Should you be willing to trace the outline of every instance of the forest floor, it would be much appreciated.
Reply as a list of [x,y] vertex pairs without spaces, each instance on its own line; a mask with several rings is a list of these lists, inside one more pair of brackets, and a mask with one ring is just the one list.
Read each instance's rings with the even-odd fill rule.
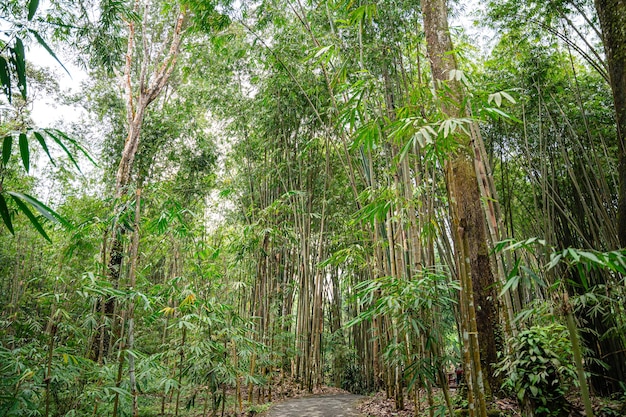
[[[423,394],[417,403],[417,411],[415,401],[406,400],[405,410],[396,410],[394,400],[386,398],[384,391],[370,396],[355,395],[339,389],[330,387],[322,387],[318,392],[306,395],[298,392],[295,397],[288,397],[283,400],[273,404],[267,412],[262,414],[263,417],[392,417],[413,417],[417,415],[424,416],[429,414],[427,398]],[[619,401],[610,401],[597,397],[593,401],[594,415],[600,417],[608,417],[623,416],[626,410],[625,405],[620,405]],[[499,412],[500,416],[515,417],[522,417],[516,400],[508,398],[495,399],[489,409]],[[570,406],[569,417],[584,417],[584,408],[579,398],[571,397],[567,399]],[[447,410],[433,410],[435,415],[447,415]],[[435,397],[441,394],[437,388],[433,393]],[[454,397],[456,393],[453,388],[450,393]]]
[[321,395],[291,399],[281,402],[272,407],[266,415],[268,417],[301,417],[305,416],[310,417],[358,417],[362,415],[358,409],[358,403],[367,397],[347,393],[345,394]]
[[[238,417],[349,417],[405,417],[426,416],[430,414],[428,399],[425,391],[420,389],[418,398],[405,397],[404,410],[396,410],[394,399],[386,397],[385,391],[366,396],[353,394],[339,388],[328,386],[315,387],[311,393],[295,381],[285,377],[281,384],[273,387],[271,394],[267,391],[254,391],[254,403],[245,402],[246,406],[240,411],[235,410],[236,406],[234,402],[228,401],[227,411],[223,416]],[[626,402],[622,397],[611,399],[593,396],[592,400],[595,417],[611,417],[626,416]],[[499,415],[503,417],[522,417],[517,401],[513,398],[496,398],[488,406],[493,415]],[[584,417],[584,406],[574,389],[567,397],[569,417]],[[456,388],[450,387],[450,393],[453,405],[459,416],[463,415],[461,404],[462,402]],[[432,394],[435,404],[443,404],[441,388],[434,388]],[[434,415],[448,415],[448,410],[441,405],[435,405],[432,411]],[[235,398],[234,392],[229,392],[229,398]],[[205,415],[192,412],[189,416]]]
[[[384,391],[368,397],[359,404],[359,410],[364,416],[373,417],[404,417],[425,416],[429,415],[429,405],[423,391],[416,410],[415,401],[406,400],[404,410],[396,410],[394,400],[386,398]],[[599,397],[593,397],[591,401],[595,417],[619,417],[626,416],[626,402]],[[523,417],[518,404],[515,398],[495,398],[487,407],[496,415],[511,417]],[[584,406],[581,399],[574,392],[567,396],[568,410],[568,417],[585,417]],[[453,405],[460,412],[455,389],[451,389],[450,393],[452,397]],[[433,410],[435,415],[448,415],[447,410],[438,405],[438,409]],[[433,396],[438,398],[441,394],[441,389],[433,389]]]
[[[405,406],[403,410],[396,410],[394,400],[386,397],[385,392],[378,392],[359,404],[359,409],[363,416],[378,417],[413,417],[417,415],[424,416],[429,415],[429,405],[425,393],[421,391],[421,396],[417,402],[407,399],[405,401]],[[516,401],[512,399],[496,399],[491,408],[499,411],[501,416],[516,417],[520,417],[519,408]],[[440,410],[434,409],[434,415],[448,415],[448,412],[443,405],[434,407],[441,408]],[[452,388],[450,393],[453,403],[456,403],[456,390]],[[438,397],[442,394],[440,389],[433,389],[433,396]],[[437,403],[441,403],[440,399],[437,399]]]

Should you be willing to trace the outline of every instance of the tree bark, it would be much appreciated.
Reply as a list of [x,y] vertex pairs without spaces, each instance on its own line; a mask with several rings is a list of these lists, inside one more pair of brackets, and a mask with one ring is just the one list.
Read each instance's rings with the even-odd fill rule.
[[618,235],[621,246],[626,246],[626,151],[623,137],[626,133],[626,27],[624,23],[626,19],[626,0],[595,0],[595,5],[601,27],[605,52],[609,71],[609,80],[613,96],[617,125],[619,166],[618,170],[619,180],[618,225]]
[[[616,116],[618,145],[618,173],[619,183],[617,221],[618,237],[621,247],[626,247],[626,145],[623,140],[626,133],[626,24],[626,0],[595,0],[595,7],[599,18],[608,69],[610,86],[612,91]],[[606,394],[621,391],[620,382],[626,383],[626,355],[621,338],[612,338],[603,344],[610,350],[603,352],[602,360],[608,364],[610,368],[604,372],[604,377],[592,379],[594,387],[599,393]]]
[[[128,20],[128,41],[124,73],[124,86],[126,99],[128,131],[116,176],[115,196],[118,206],[114,209],[119,212],[121,205],[120,199],[127,195],[132,176],[134,161],[139,147],[141,130],[148,105],[157,98],[167,83],[174,69],[180,50],[180,46],[184,32],[184,23],[186,19],[186,10],[181,10],[178,14],[172,31],[171,38],[166,40],[169,44],[169,49],[165,43],[161,49],[167,52],[160,64],[148,80],[148,70],[151,64],[147,46],[144,41],[141,63],[139,85],[136,94],[132,80],[133,60],[135,45],[136,28],[133,20]],[[111,235],[110,253],[108,267],[109,279],[116,289],[119,283],[123,257],[123,241],[124,229],[114,225],[115,230]],[[111,330],[106,328],[103,334],[94,340],[91,356],[95,358],[107,357]],[[106,300],[100,300],[99,304],[104,303],[105,318],[111,319],[114,315],[115,309],[115,300],[110,297]],[[144,10],[144,19],[141,25],[142,37],[146,39],[147,24],[146,22],[147,10]],[[135,11],[139,12],[139,1],[135,1]]]
[[[471,371],[481,375],[481,369],[485,369],[486,381],[479,377],[476,395],[481,404],[480,386],[484,382],[490,383],[486,387],[489,393],[489,386],[500,387],[492,366],[497,360],[498,340],[496,335],[499,327],[498,318],[496,285],[490,263],[486,226],[474,160],[473,139],[467,134],[461,132],[454,135],[459,147],[446,163],[446,178],[450,203],[455,249],[461,282],[469,300],[474,299],[475,306],[468,302],[468,307],[475,312],[476,323],[480,353],[480,363],[474,363]],[[442,101],[441,110],[447,117],[454,118],[461,117],[466,113],[464,107],[464,95],[461,84],[455,79],[449,80],[451,71],[458,69],[448,28],[446,0],[423,0],[422,9],[427,48],[431,64],[433,80],[436,84],[446,84],[451,94],[451,101]],[[465,284],[462,275],[463,270],[470,276],[472,284]],[[462,268],[462,264],[466,264],[467,268]],[[472,333],[471,329],[463,329]],[[473,312],[469,311],[471,317]]]

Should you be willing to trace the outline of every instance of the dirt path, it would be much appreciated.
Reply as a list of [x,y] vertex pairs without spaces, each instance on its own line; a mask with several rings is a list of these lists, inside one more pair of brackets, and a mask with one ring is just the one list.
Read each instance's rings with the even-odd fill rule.
[[306,397],[286,400],[272,407],[267,415],[269,417],[363,417],[358,412],[356,408],[356,404],[365,397],[351,394],[338,394],[336,395],[326,395]]

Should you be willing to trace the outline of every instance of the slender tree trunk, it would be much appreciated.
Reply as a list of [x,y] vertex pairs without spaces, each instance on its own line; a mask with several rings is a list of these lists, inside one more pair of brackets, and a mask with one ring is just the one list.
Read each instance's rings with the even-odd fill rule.
[[[132,403],[132,413],[133,417],[138,417],[138,398],[135,368],[135,358],[132,352],[134,345],[134,320],[135,302],[133,297],[130,301],[128,316],[128,350],[127,350],[129,369],[129,377],[131,389]],[[136,274],[138,257],[140,217],[141,211],[140,205],[141,201],[141,184],[136,189],[135,216],[133,236],[131,246],[129,276],[129,287],[130,291],[134,291],[136,286]]]
[[[124,350],[126,349],[125,342],[123,337],[124,333],[125,319],[126,315],[123,311],[121,315],[120,331],[120,335],[122,335],[119,342],[118,359],[118,367],[115,385],[118,389],[121,385],[123,375],[124,361]],[[116,392],[114,399],[112,416],[117,417],[119,409],[119,392]]]
[[49,338],[48,345],[48,354],[45,377],[44,381],[45,383],[45,417],[48,417],[50,412],[50,388],[52,376],[52,366],[54,347],[54,341],[58,327],[56,321],[55,315],[56,311],[56,304],[53,304],[50,315],[47,327],[46,332]]
[[572,349],[575,362],[582,400],[585,408],[585,413],[586,417],[592,417],[594,416],[587,382],[583,365],[583,359],[581,351],[581,346],[579,341],[578,332],[567,291],[564,291],[563,295],[562,306],[563,312],[566,317],[566,322],[572,345]]
[[176,395],[175,411],[174,415],[178,416],[180,400],[180,397],[182,389],[182,377],[184,369],[185,350],[186,338],[187,333],[186,332],[187,328],[183,326],[182,333],[182,338],[180,348],[180,355],[179,366],[177,394]]

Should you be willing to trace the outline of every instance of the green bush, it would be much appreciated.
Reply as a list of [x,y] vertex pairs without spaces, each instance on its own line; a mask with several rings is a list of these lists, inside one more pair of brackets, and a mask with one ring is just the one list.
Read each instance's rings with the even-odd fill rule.
[[526,416],[564,416],[568,414],[565,396],[570,387],[576,383],[576,370],[572,360],[572,349],[566,327],[559,324],[552,324],[548,326],[535,326],[522,332],[512,341],[511,354],[499,363],[499,372],[507,375],[502,387],[515,393]]

